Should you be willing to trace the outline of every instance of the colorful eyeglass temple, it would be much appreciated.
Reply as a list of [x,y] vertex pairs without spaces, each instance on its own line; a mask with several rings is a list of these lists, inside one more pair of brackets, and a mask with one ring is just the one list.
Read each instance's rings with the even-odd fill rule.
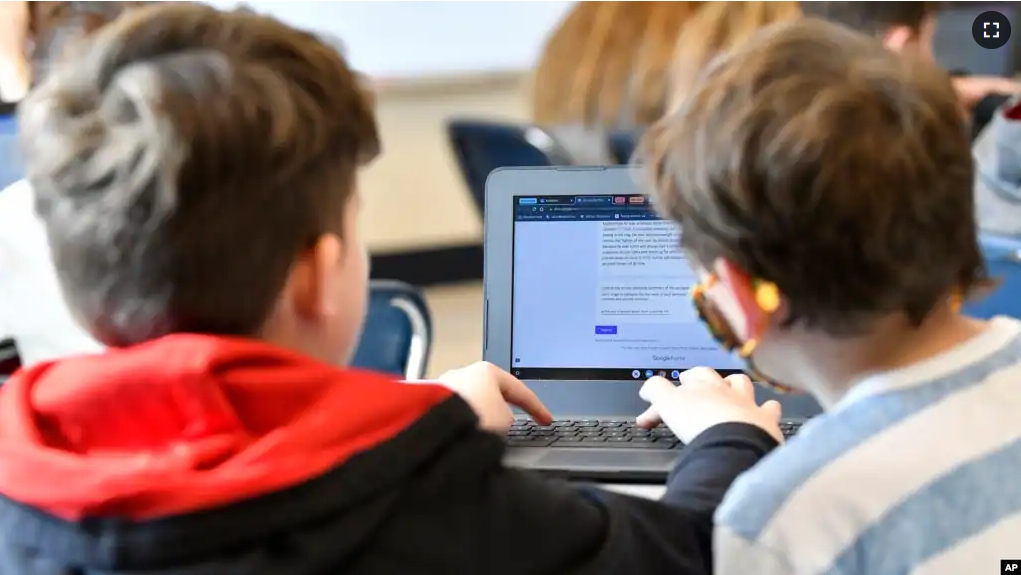
[[[716,340],[728,350],[734,350],[748,362],[748,374],[754,380],[778,393],[789,393],[797,390],[772,381],[756,370],[750,358],[759,341],[757,333],[742,343],[726,322],[706,299],[706,292],[718,282],[718,277],[713,273],[702,283],[695,286],[692,294],[693,302],[700,317]],[[754,294],[755,305],[765,314],[766,318],[759,318],[760,322],[764,321],[780,307],[779,288],[770,281],[752,279],[750,286]]]
[[962,308],[964,298],[960,292],[956,292],[951,295],[950,303],[952,311],[956,313]]
[[[695,286],[692,291],[692,298],[698,314],[716,340],[729,350],[737,349],[739,355],[748,361],[749,375],[756,381],[780,393],[798,392],[796,389],[771,381],[756,370],[750,358],[759,342],[757,334],[742,343],[706,299],[706,292],[719,281],[716,275],[712,274],[703,282]],[[751,283],[756,305],[768,316],[780,308],[779,288],[773,282],[753,279]],[[955,312],[959,311],[963,304],[963,295],[956,291],[950,298],[951,309]]]

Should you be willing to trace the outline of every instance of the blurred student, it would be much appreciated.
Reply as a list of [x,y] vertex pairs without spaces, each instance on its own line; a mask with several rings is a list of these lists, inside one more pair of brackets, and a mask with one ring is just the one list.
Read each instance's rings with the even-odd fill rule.
[[[899,53],[914,53],[928,59],[934,59],[933,46],[939,12],[943,6],[943,2],[893,1],[864,2],[860,1],[822,1],[818,2],[802,2],[802,9],[807,16],[819,17],[848,27],[881,40],[886,47]],[[972,124],[976,127],[976,133],[988,124],[995,110],[1012,95],[1021,92],[1021,83],[1013,79],[981,76],[958,76],[953,79],[962,104],[972,114]]]
[[[971,112],[972,132],[975,136],[974,153],[977,166],[975,187],[977,216],[980,230],[996,234],[1021,235],[1021,144],[1018,140],[1017,113],[1016,105],[1009,105],[1012,96],[1021,92],[1021,84],[1013,79],[990,77],[955,77],[954,82],[963,105]],[[803,2],[805,14],[818,16],[881,39],[887,47],[898,52],[911,52],[933,59],[933,41],[938,13],[942,3],[936,2]]]
[[976,164],[976,213],[981,230],[990,234],[1021,237],[1021,99],[1016,98],[996,111],[991,122],[980,134],[972,147]]
[[793,20],[801,15],[799,3],[794,1],[759,2],[755,1],[741,2],[707,2],[684,28],[675,48],[670,74],[669,104],[671,109],[678,107],[694,88],[699,77],[712,60],[745,42],[761,28],[777,22]]
[[[554,573],[709,574],[712,514],[730,482],[778,443],[778,405],[756,406],[748,378],[691,383],[694,388],[722,387],[720,409],[706,405],[698,425],[687,422],[684,449],[662,502],[643,500],[568,485],[502,466],[502,437],[513,418],[509,401],[546,424],[552,417],[522,382],[486,363],[441,376],[442,385],[406,383],[343,368],[359,337],[367,299],[367,255],[358,235],[358,170],[379,152],[378,132],[370,96],[337,51],[311,35],[247,11],[223,12],[199,3],[177,3],[133,11],[101,29],[35,87],[19,108],[26,166],[66,298],[82,326],[111,349],[103,353],[37,364],[16,374],[0,389],[0,495],[0,574],[45,575],[58,572],[168,575],[293,573],[515,575]],[[668,396],[647,398],[667,418],[678,406]]]
[[[770,386],[809,392],[829,411],[807,423],[798,436],[737,480],[717,514],[714,554],[716,575],[869,575],[884,574],[950,575],[997,571],[1000,559],[1013,556],[1021,539],[1021,492],[1009,478],[1021,465],[1021,323],[1012,319],[974,320],[958,313],[959,302],[990,285],[977,242],[968,129],[949,75],[915,55],[899,56],[866,37],[833,24],[807,19],[768,28],[711,66],[682,107],[655,126],[648,135],[649,165],[661,211],[682,225],[682,245],[702,278],[693,295],[709,329],[727,346],[747,357],[750,371]],[[679,408],[661,418],[682,432],[685,421],[724,401],[717,388],[694,390],[651,379],[656,394],[677,396]],[[656,423],[654,410],[641,423]]]
[[1,2],[0,7],[0,192],[12,182],[22,179],[22,171],[17,152],[16,136],[14,132],[14,117],[16,105],[28,90],[29,82],[28,66],[24,54],[26,48],[29,25],[29,2]]
[[[34,211],[34,194],[28,182],[22,179],[24,172],[14,133],[0,134],[3,170],[14,183],[0,191],[0,339],[14,338],[24,365],[77,353],[99,351],[103,347],[79,326],[71,315],[58,286],[42,223]],[[0,2],[0,66],[12,72],[0,77],[4,98],[8,100],[7,111],[13,114],[15,105],[27,92],[30,85],[44,77],[52,63],[78,39],[93,32],[126,10],[144,4],[139,2]]]
[[0,101],[8,105],[18,102],[28,91],[31,76],[26,56],[31,19],[30,2],[3,2],[0,6],[0,74]]
[[612,2],[578,2],[547,40],[534,76],[532,111],[534,121],[544,126],[577,125],[599,128],[626,130],[645,128],[663,115],[667,99],[667,79],[676,42],[687,22],[702,6],[702,2],[676,1]]

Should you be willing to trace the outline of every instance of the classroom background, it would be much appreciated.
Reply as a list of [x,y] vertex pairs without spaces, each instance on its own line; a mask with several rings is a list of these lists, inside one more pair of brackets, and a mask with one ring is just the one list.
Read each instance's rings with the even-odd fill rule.
[[[422,289],[431,316],[432,332],[427,378],[482,358],[482,186],[488,170],[503,165],[529,165],[535,161],[579,164],[626,163],[642,129],[664,107],[665,80],[683,24],[702,2],[477,2],[431,1],[405,2],[213,1],[219,7],[245,6],[338,40],[352,64],[370,78],[376,93],[378,119],[385,153],[363,172],[360,182],[364,199],[361,230],[372,254],[372,278],[398,280]],[[1014,20],[1016,2],[949,2],[940,16],[935,45],[937,59],[946,69],[972,75],[1015,76],[1021,65],[1021,44],[1013,40],[1004,49],[984,50],[973,41],[971,28],[977,14],[992,7]],[[553,130],[582,125],[582,144],[565,145],[578,135],[568,131],[556,132],[558,149],[533,150],[535,157],[504,149],[484,149],[490,136],[524,139],[531,127]],[[763,21],[781,20],[793,2],[769,2]],[[621,97],[613,79],[616,74],[637,86],[629,96]],[[593,150],[584,144],[594,126],[605,149]],[[602,23],[615,22],[600,33]]]
[[[524,123],[533,119],[534,73],[549,37],[577,3],[544,1],[530,2],[305,2],[245,2],[250,7],[273,14],[293,24],[337,36],[354,65],[372,77],[377,93],[379,122],[386,153],[364,172],[361,182],[365,199],[362,228],[373,256],[373,277],[397,279],[423,287],[433,318],[433,346],[427,374],[431,376],[481,358],[482,320],[482,218],[451,142],[450,123],[460,121]],[[954,3],[941,15],[936,41],[937,56],[944,67],[979,75],[1013,75],[1020,61],[1013,50],[984,51],[971,40],[971,26],[976,14],[989,3]],[[668,3],[627,3],[631,11],[639,11],[638,6]],[[1000,11],[1014,9],[1003,2]],[[226,7],[233,2],[212,2]]]

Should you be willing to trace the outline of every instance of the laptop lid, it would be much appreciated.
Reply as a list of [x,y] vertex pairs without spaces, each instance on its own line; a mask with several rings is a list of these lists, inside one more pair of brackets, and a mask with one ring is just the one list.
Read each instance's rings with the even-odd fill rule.
[[[638,187],[636,168],[623,166],[589,168],[567,167],[501,169],[492,173],[487,181],[485,211],[485,297],[484,358],[525,380],[557,416],[635,416],[647,407],[638,397],[639,386],[651,375],[661,375],[676,380],[679,371],[705,365],[726,374],[740,372],[744,362],[719,348],[695,314],[688,292],[696,280],[679,247],[679,230],[673,223],[659,219]],[[806,396],[780,396],[787,417],[808,417],[819,412],[818,404]],[[775,397],[762,388],[760,398]]]

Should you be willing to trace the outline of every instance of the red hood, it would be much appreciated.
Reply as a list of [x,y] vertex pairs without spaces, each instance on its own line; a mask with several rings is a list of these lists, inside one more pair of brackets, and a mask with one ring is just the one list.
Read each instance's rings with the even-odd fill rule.
[[37,365],[13,376],[0,390],[0,494],[72,521],[87,516],[113,516],[142,519],[173,515],[219,506],[292,486],[321,474],[354,455],[394,436],[451,394],[438,386],[403,384],[381,375],[338,369],[260,342],[195,335],[175,335],[131,348]]

